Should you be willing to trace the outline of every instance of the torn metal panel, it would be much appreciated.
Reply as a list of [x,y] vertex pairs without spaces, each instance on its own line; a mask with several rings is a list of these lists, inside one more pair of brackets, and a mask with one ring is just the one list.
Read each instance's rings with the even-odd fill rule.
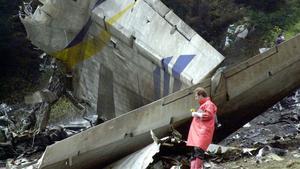
[[55,93],[52,92],[47,89],[40,91],[38,91],[34,93],[30,96],[25,96],[24,100],[26,104],[35,104],[45,102],[51,103],[56,100],[58,99]]
[[283,160],[280,156],[286,155],[285,154],[289,151],[287,150],[277,148],[273,148],[270,146],[265,146],[259,150],[256,156],[256,163],[261,163],[263,158],[266,157],[273,159],[271,160],[281,161]]
[[[56,29],[43,33],[49,29],[34,28],[33,20],[23,20],[25,27],[31,31],[43,32],[42,36],[38,33],[36,38],[38,46],[46,51],[57,52],[53,55],[74,65],[78,64],[75,71],[76,92],[77,96],[90,100],[94,108],[98,98],[99,84],[99,71],[102,63],[114,71],[114,93],[118,99],[115,103],[117,112],[126,112],[136,108],[137,102],[144,99],[151,101],[167,95],[178,89],[188,88],[163,98],[157,101],[116,118],[48,147],[42,159],[41,168],[91,168],[120,158],[150,143],[150,137],[148,133],[150,129],[156,130],[159,135],[165,135],[171,123],[176,125],[190,118],[189,108],[196,107],[192,93],[194,87],[203,86],[210,92],[213,87],[210,80],[197,84],[204,78],[223,60],[222,56],[197,34],[188,41],[168,23],[150,6],[142,0],[138,1],[128,0],[115,2],[108,0],[95,6],[94,10],[88,12],[80,30],[76,30],[69,36],[67,31]],[[300,40],[300,35],[282,44],[278,48],[274,48],[245,62],[227,69],[223,71],[217,90],[211,95],[219,107],[219,115],[228,121],[223,125],[238,127],[237,123],[242,123],[244,117],[256,115],[300,85],[299,73],[300,69],[300,50],[297,46]],[[140,50],[118,40],[117,32],[121,33],[123,27],[134,35],[135,44],[145,44],[138,46],[148,52]],[[97,15],[97,11],[102,11],[107,20],[103,23],[104,27],[98,23],[88,19],[90,13],[96,15],[91,19],[105,19]],[[199,63],[212,63],[208,65],[199,68]],[[82,35],[92,35],[75,38],[75,34]],[[77,0],[78,3],[89,3],[89,1]],[[77,12],[73,19],[76,23],[76,17],[81,17]],[[37,40],[42,37],[46,37],[42,42]],[[76,2],[67,1],[76,6]],[[47,3],[42,7],[47,9]],[[69,26],[67,20],[64,25]],[[48,5],[55,1],[50,0]],[[189,87],[192,83],[197,85]],[[55,43],[56,39],[61,43]],[[54,37],[58,39],[49,38]]]
[[224,87],[221,92],[215,95],[214,99],[216,103],[220,103],[223,105],[218,110],[223,113],[225,112],[229,116],[219,119],[226,123],[228,128],[235,128],[236,124],[229,122],[236,121],[241,123],[245,123],[252,117],[254,117],[276,103],[278,101],[300,86],[299,81],[300,80],[298,74],[300,70],[300,57],[298,53],[300,53],[300,48],[296,48],[300,39],[299,35],[282,44],[280,47],[271,49],[264,53],[251,58],[244,62],[226,69],[223,74],[224,80]]
[[227,159],[231,157],[232,158],[240,156],[243,154],[248,154],[253,155],[253,152],[257,150],[257,148],[246,148],[230,147],[213,144],[210,144],[207,151],[209,154],[220,155],[224,156],[222,157]]
[[[167,13],[171,10],[159,0],[124,0],[120,1],[108,0],[72,0],[60,1],[51,0],[42,1],[43,5],[37,8],[33,14],[21,16],[21,20],[24,25],[32,43],[51,55],[65,62],[74,71],[74,93],[76,97],[90,101],[93,111],[99,110],[100,114],[109,118],[120,115],[179,90],[186,88],[199,82],[220,64],[224,58],[219,52],[206,42],[204,46],[189,41],[197,34],[177,16],[173,12],[171,18]],[[103,88],[113,91],[113,95],[121,98],[112,100],[107,94],[111,92],[103,92],[105,97],[99,97],[98,93],[100,86],[99,72],[102,68],[101,64],[112,71],[113,84]],[[112,115],[102,114],[102,109],[98,103],[105,103],[113,101],[114,111],[109,110]]]
[[[42,158],[40,168],[69,168],[69,167],[82,169],[102,166],[132,152],[141,148],[146,145],[151,143],[151,138],[149,132],[152,128],[158,137],[164,136],[169,130],[171,124],[175,125],[175,126],[185,121],[184,119],[190,117],[190,113],[185,111],[195,106],[190,90],[184,90],[174,96],[160,100],[126,114],[103,123],[57,143],[47,148]],[[208,80],[207,83],[202,83],[202,86],[208,86]],[[171,105],[176,105],[179,107],[174,107]],[[68,152],[64,150],[68,148]],[[71,165],[68,161],[72,161]]]
[[[67,139],[48,147],[43,156],[40,168],[81,168],[90,168],[108,163],[124,156],[150,143],[151,139],[148,133],[152,128],[160,136],[164,136],[167,132],[170,125],[179,125],[190,118],[190,114],[187,110],[196,106],[192,92],[196,87],[201,86],[207,89],[207,91],[211,91],[211,78],[194,86],[180,91],[170,95],[150,104],[135,110],[82,132]],[[228,122],[223,124],[223,126],[231,126],[233,119],[235,127],[242,122],[243,117],[251,115],[250,113],[260,113],[262,107],[266,107],[272,105],[275,100],[280,99],[282,95],[285,95],[293,89],[299,86],[299,81],[300,63],[296,62],[286,68],[285,62],[278,62],[283,58],[295,60],[300,59],[299,50],[293,47],[300,38],[300,35],[293,39],[284,43],[277,53],[272,53],[267,56],[267,52],[238,65],[224,70],[223,78],[220,82],[221,86],[225,86],[228,88],[221,88],[213,97],[218,105],[219,114],[221,118],[227,118],[232,119]],[[278,73],[265,77],[264,73],[271,68],[263,65],[271,65],[282,69]],[[244,82],[239,79],[235,79],[235,76],[243,77],[243,79],[250,79],[255,85],[249,88]],[[261,78],[254,79],[250,78],[253,76],[260,76],[261,73],[265,79],[261,82]],[[230,88],[222,83],[237,84]],[[244,91],[237,96],[232,93],[239,93],[238,89]],[[243,113],[235,113],[233,118],[232,113],[237,110]],[[294,76],[290,77],[286,76],[286,72]],[[286,50],[289,50],[289,55],[286,55]],[[224,99],[226,95],[231,96]],[[260,94],[264,92],[264,96]],[[244,113],[243,110],[248,110]],[[243,109],[249,107],[249,109]]]
[[158,144],[154,142],[155,143],[153,143],[138,151],[110,165],[109,165],[103,169],[122,169],[126,168],[135,169],[146,169],[148,166],[153,160],[153,156],[157,153],[158,153],[160,148],[160,144]]
[[[60,126],[56,126],[48,127],[43,131],[35,128],[35,120],[34,122],[36,112],[44,108],[34,108],[34,110],[30,110],[33,108],[27,105],[23,105],[26,106],[19,109],[13,110],[8,113],[8,115],[0,116],[0,154],[0,160],[11,158],[15,159],[7,161],[7,168],[13,169],[24,168],[32,168],[31,164],[36,163],[38,159],[47,146],[54,143],[54,142],[59,141],[86,129],[91,126],[83,123],[87,120],[82,119],[81,121],[70,121],[68,118],[69,126],[67,122],[66,125]],[[4,118],[7,122],[7,126],[2,126],[1,121]],[[30,113],[26,112],[25,109],[29,109]]]
[[39,165],[40,160],[23,158],[19,158],[21,159],[11,159],[7,160],[6,165],[6,169],[37,169],[38,163]]
[[159,0],[145,0],[145,2],[149,4],[161,17],[165,17],[165,16],[170,10],[164,3]]

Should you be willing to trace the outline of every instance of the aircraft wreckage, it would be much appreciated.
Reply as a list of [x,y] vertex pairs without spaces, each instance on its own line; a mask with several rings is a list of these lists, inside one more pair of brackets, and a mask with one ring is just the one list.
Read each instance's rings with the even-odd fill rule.
[[125,0],[121,1],[105,0],[66,0],[62,1],[48,0],[40,0],[41,3],[32,14],[27,9],[21,19],[32,43],[49,54],[63,61],[72,69],[74,94],[78,98],[88,100],[91,104],[94,111],[104,118],[110,120],[50,146],[45,151],[38,164],[38,168],[100,168],[153,142],[148,131],[152,130],[159,137],[164,136],[169,130],[170,126],[178,126],[190,118],[189,108],[196,106],[193,97],[192,90],[199,86],[205,87],[219,107],[218,114],[226,127],[234,126],[242,123],[245,117],[255,116],[285,96],[290,92],[300,86],[300,50],[298,46],[300,40],[298,36],[246,61],[235,66],[216,70],[224,58],[219,52],[212,47],[159,0]]

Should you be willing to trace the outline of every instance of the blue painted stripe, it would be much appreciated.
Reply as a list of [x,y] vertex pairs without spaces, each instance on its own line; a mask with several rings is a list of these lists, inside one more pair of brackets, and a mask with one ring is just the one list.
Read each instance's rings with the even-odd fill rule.
[[98,0],[95,4],[93,8],[94,9],[98,6],[103,2],[106,0]]
[[164,76],[163,89],[163,96],[165,96],[169,94],[169,90],[170,76],[167,70],[168,70],[168,65],[171,61],[172,59],[172,55],[171,57],[167,57],[162,59],[162,64],[164,72]]
[[[80,41],[81,43],[87,33],[92,23],[91,16],[88,21],[83,27],[80,31],[75,37],[67,46],[66,48],[69,48],[74,46],[80,43]],[[98,6],[103,2],[106,0],[97,0],[97,1],[92,9],[94,9]]]
[[80,43],[84,38],[90,27],[92,23],[92,21],[90,17],[88,21],[78,34],[76,36],[68,45],[66,48],[69,48],[74,46]]
[[164,83],[163,90],[163,96],[167,96],[169,94],[169,90],[170,76],[168,72],[164,71],[164,81],[163,85]]
[[155,100],[159,99],[161,95],[160,91],[161,85],[160,87],[161,82],[160,84],[161,78],[160,68],[158,65],[153,72],[153,76],[154,88],[154,94]]
[[172,56],[170,57],[163,58],[161,62],[162,62],[162,66],[164,71],[167,71],[168,67],[168,65],[172,59]]
[[180,55],[178,59],[177,59],[175,64],[174,65],[172,69],[172,74],[176,79],[180,79],[180,75],[186,67],[191,61],[194,57],[196,55]]
[[173,92],[175,92],[179,90],[180,90],[181,86],[182,86],[182,82],[180,80],[176,79],[174,79],[173,88]]

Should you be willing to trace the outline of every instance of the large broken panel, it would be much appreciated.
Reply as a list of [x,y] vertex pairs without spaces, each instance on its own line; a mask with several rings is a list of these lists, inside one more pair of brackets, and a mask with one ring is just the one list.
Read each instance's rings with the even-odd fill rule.
[[[47,148],[41,160],[40,168],[45,168],[49,169],[56,168],[89,168],[101,166],[120,158],[145,146],[151,142],[149,131],[152,130],[160,137],[165,136],[171,125],[177,126],[191,118],[190,109],[197,106],[192,91],[199,86],[206,88],[218,106],[218,114],[221,119],[225,119],[223,126],[237,128],[247,117],[255,115],[262,112],[266,108],[272,105],[282,97],[300,86],[300,68],[300,51],[297,47],[300,35],[282,44],[275,49],[271,49],[269,53],[265,53],[254,57],[241,64],[225,69],[221,74],[217,84],[213,87],[210,79],[188,88],[172,94],[157,101],[113,119],[99,125],[53,145]],[[252,80],[253,85],[249,89],[246,82],[241,83],[239,79],[235,80],[235,76],[244,75],[246,80],[254,75],[262,76],[272,68],[278,70],[270,76],[264,76],[264,79],[258,78]],[[276,62],[284,57],[288,60],[294,60],[294,63],[286,62]],[[268,65],[269,62],[270,67],[260,67],[260,65]],[[230,85],[226,86],[226,84],[237,84],[234,86]],[[260,69],[252,69],[257,66]],[[234,95],[234,93],[239,93],[239,95]]]
[[[224,58],[221,54],[212,47],[159,0],[125,0],[120,1],[108,0],[67,0],[63,1],[47,0],[42,2],[43,6],[38,7],[33,14],[29,14],[21,20],[25,26],[28,36],[32,43],[51,55],[64,61],[73,70],[75,95],[80,98],[90,102],[94,110],[104,110],[98,107],[107,101],[99,101],[99,99],[105,99],[106,97],[99,98],[99,88],[113,90],[113,97],[115,114],[107,116],[108,112],[99,112],[100,116],[109,119],[115,116],[136,108],[174,92],[199,82],[215,69]],[[100,87],[99,84],[108,85],[99,82],[99,73],[101,69],[101,65],[105,65],[108,71],[112,71],[113,83],[112,87]]]
[[122,169],[126,168],[135,169],[146,169],[148,166],[153,160],[153,156],[157,153],[159,152],[160,144],[158,144],[154,142],[155,143],[153,143],[138,151],[116,162],[110,165],[105,167],[105,169]]
[[115,108],[114,104],[113,91],[113,72],[105,67],[104,65],[101,65],[100,71],[99,74],[100,74],[99,81],[98,100],[98,104],[102,106],[98,106],[98,108],[97,112],[98,112],[106,117],[107,117],[110,119],[114,118]]
[[[133,111],[120,116],[96,126],[48,147],[47,148],[41,160],[39,168],[50,169],[58,168],[62,169],[71,167],[80,169],[104,166],[123,156],[135,151],[152,142],[149,130],[153,129],[157,137],[161,137],[168,133],[171,125],[175,125],[184,122],[180,120],[185,120],[190,117],[190,113],[185,111],[190,109],[191,107],[195,107],[197,103],[194,102],[191,92],[194,88],[193,86],[191,89],[186,89]],[[200,84],[208,89],[209,81]]]
[[[234,121],[238,121],[241,123],[245,122],[251,118],[266,110],[269,106],[273,105],[291,92],[300,86],[299,76],[300,66],[299,68],[300,60],[300,49],[298,46],[300,37],[299,35],[275,47],[264,53],[251,58],[243,63],[227,69],[222,74],[222,80],[227,82],[220,86],[219,87],[219,91],[223,90],[227,93],[223,95],[216,94],[215,101],[222,103],[222,111],[227,113],[226,121],[228,122],[228,128],[232,127],[234,128],[235,124],[229,122]],[[239,117],[235,115],[239,113]]]

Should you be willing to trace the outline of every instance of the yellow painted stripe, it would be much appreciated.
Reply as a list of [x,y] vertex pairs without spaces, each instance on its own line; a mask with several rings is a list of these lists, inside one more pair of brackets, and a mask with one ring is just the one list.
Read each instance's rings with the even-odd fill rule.
[[[76,64],[95,55],[103,49],[110,40],[111,36],[112,35],[108,32],[104,30],[102,30],[99,34],[99,35],[82,41],[82,42],[69,48],[66,48],[60,51],[50,54],[53,56],[63,61],[68,67],[69,68],[73,68]],[[108,26],[111,26],[116,22],[129,10],[138,2],[133,2],[128,5],[128,6],[106,21]]]

